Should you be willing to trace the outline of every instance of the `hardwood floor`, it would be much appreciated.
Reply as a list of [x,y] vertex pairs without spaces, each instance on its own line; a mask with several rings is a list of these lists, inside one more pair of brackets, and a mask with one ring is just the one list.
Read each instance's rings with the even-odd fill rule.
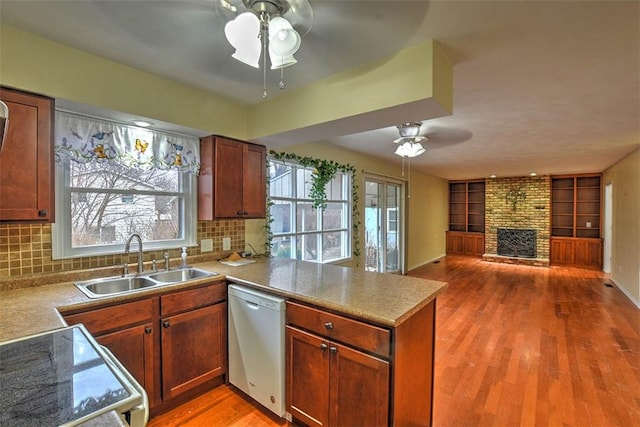
[[283,420],[277,420],[247,400],[236,390],[229,386],[221,386],[205,394],[166,413],[155,417],[150,420],[147,427],[223,427],[227,426],[242,427],[261,427],[286,426],[287,422]]
[[545,268],[486,263],[478,259],[459,257],[448,257],[438,264],[430,264],[414,271],[410,275],[447,281],[451,284],[437,302],[434,425],[439,426],[524,425],[607,426],[640,426],[640,312],[617,288],[604,286],[608,282],[601,273],[589,270],[553,267]]
[[[597,271],[558,267],[546,268],[490,263],[475,258],[450,256],[437,263],[432,263],[410,272],[411,276],[447,281],[450,285],[437,300],[434,426],[532,426],[536,425],[591,426],[640,426],[640,311],[617,288],[604,286],[610,281]],[[150,426],[275,426],[279,424],[225,386],[150,421]]]

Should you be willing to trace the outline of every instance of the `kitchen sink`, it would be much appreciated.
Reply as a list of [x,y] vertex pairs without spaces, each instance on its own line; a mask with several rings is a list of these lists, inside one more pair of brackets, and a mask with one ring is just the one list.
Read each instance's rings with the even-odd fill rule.
[[211,272],[191,267],[189,268],[167,271],[149,273],[145,275],[135,275],[101,278],[73,283],[90,298],[94,298],[124,294],[135,291],[170,284],[185,282],[192,280],[216,276],[218,273]]
[[149,274],[148,277],[163,284],[168,283],[176,283],[218,275],[218,273],[211,272],[191,267],[184,269],[158,272]]

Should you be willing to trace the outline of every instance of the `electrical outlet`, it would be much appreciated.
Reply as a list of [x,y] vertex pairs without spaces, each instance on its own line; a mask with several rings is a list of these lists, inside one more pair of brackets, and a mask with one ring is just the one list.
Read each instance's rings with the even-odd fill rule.
[[231,239],[228,237],[224,237],[222,240],[222,250],[225,251],[230,250],[231,248]]
[[201,242],[201,252],[209,252],[213,251],[213,239],[202,239]]

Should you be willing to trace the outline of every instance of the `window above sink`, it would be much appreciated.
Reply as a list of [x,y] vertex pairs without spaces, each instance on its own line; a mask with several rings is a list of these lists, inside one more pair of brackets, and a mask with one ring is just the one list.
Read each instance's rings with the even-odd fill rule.
[[52,256],[56,259],[122,253],[126,237],[133,233],[139,234],[145,242],[145,250],[157,250],[196,245],[196,216],[195,177],[199,156],[194,155],[199,146],[197,138],[169,134],[61,112],[56,112],[56,210],[59,214],[53,227]]

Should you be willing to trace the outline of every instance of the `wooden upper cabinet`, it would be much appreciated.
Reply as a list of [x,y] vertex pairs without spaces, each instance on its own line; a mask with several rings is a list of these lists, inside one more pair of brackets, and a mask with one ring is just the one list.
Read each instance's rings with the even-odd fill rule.
[[4,144],[0,153],[0,221],[54,222],[53,132],[54,120],[54,99],[0,87],[0,99],[9,107],[9,119],[6,125],[6,132]]
[[264,218],[266,211],[266,147],[217,136],[209,136],[201,139],[201,171],[199,179],[198,200],[198,220],[211,220],[215,218]]

